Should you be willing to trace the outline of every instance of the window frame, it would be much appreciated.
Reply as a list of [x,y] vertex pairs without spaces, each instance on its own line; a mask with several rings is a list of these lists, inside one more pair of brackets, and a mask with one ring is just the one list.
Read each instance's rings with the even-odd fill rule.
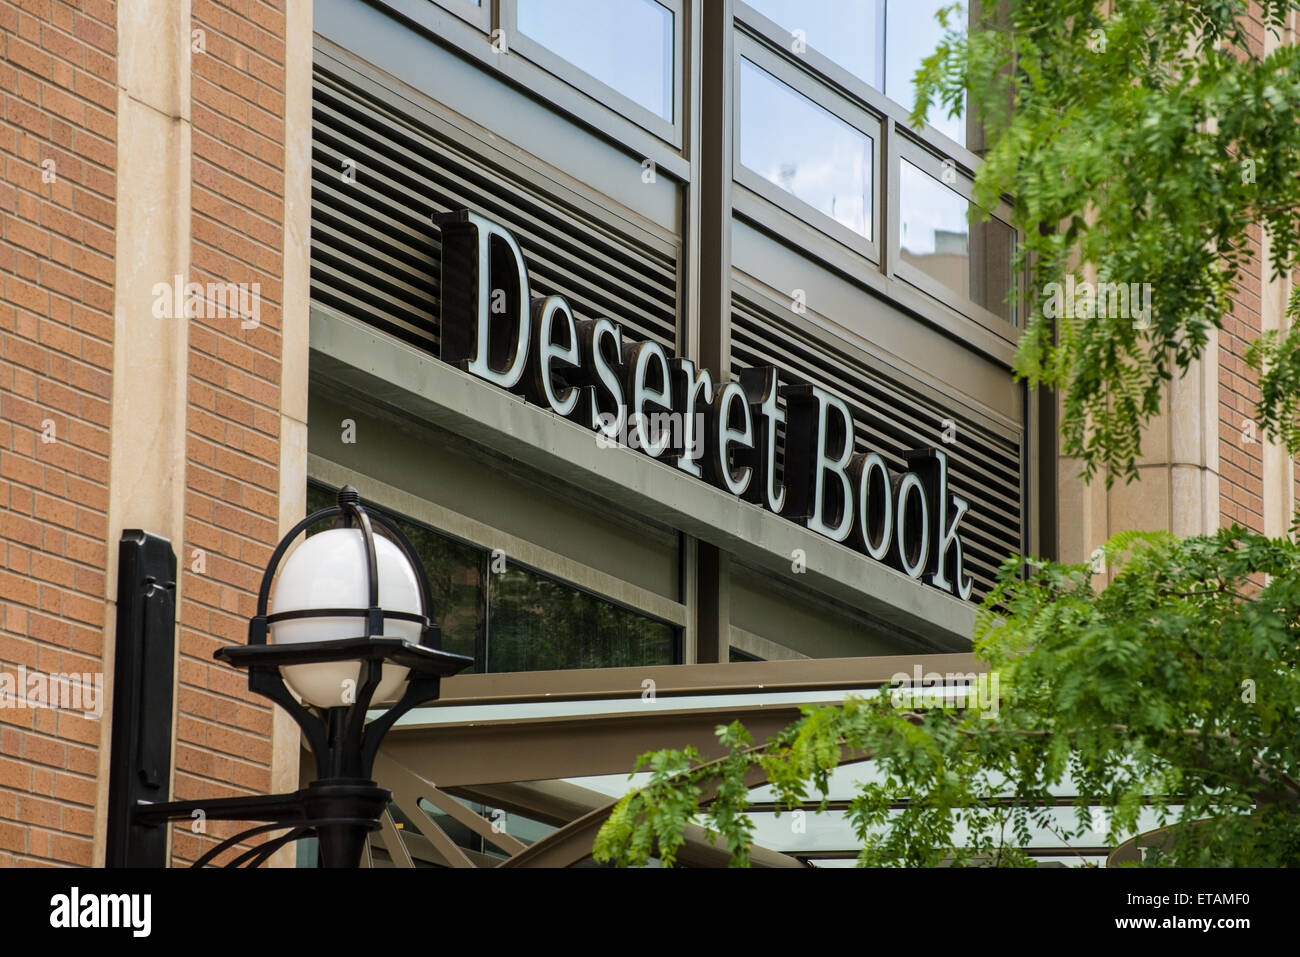
[[[780,210],[807,224],[876,265],[880,265],[880,237],[884,227],[882,204],[882,142],[884,131],[883,118],[834,93],[791,61],[738,30],[733,54],[732,179],[736,184]],[[741,158],[742,112],[741,78],[745,59],[750,62],[867,138],[871,143],[871,207],[869,219],[872,234],[870,238],[863,236],[814,206],[776,185],[744,165]]]
[[[598,136],[625,153],[655,162],[657,171],[679,183],[691,178],[691,162],[683,150],[684,135],[670,138],[652,132],[620,112],[605,97],[597,98],[525,57],[496,53],[491,42],[492,20],[475,23],[452,11],[461,0],[335,0],[344,12],[330,10],[330,26],[316,33],[315,55],[332,48],[330,55],[337,62],[342,55],[355,71],[359,62],[376,66],[390,62],[365,37],[353,43],[339,36],[339,21],[350,21],[349,26],[364,29],[371,13],[385,18],[415,35],[486,73],[493,73],[501,85],[528,97],[556,116],[564,116],[584,134]],[[381,68],[435,104],[445,105],[439,94],[439,83],[426,71],[407,69],[405,64],[395,69]],[[472,110],[462,113],[480,128],[501,132],[500,120]],[[391,81],[362,69],[371,79],[392,94]],[[537,128],[526,116],[522,125],[535,133]],[[686,23],[683,30],[698,31],[696,23]],[[684,48],[678,53],[684,64],[689,52]],[[496,15],[496,0],[488,5]],[[688,129],[684,119],[680,128]],[[690,100],[689,89],[683,95]]]
[[518,53],[521,57],[556,77],[597,103],[618,113],[636,125],[663,140],[678,151],[682,151],[684,140],[684,90],[688,75],[686,62],[689,52],[686,48],[686,0],[650,0],[673,13],[673,62],[671,70],[673,87],[673,119],[669,121],[606,84],[540,42],[527,36],[518,28],[518,0],[497,0],[497,27],[503,31],[511,54]]
[[[809,43],[803,53],[794,53],[790,46],[795,36],[771,19],[754,6],[744,0],[735,0],[735,16],[738,36],[744,33],[744,27],[761,36],[788,56],[798,57],[816,72],[828,78],[838,85],[850,90],[861,99],[866,100],[854,86],[861,85],[868,91],[883,96],[883,91],[869,83],[845,66],[834,60]],[[883,5],[878,26],[882,30],[880,46],[882,87],[884,78],[885,28],[885,6]]]
[[[780,53],[785,59],[802,63],[805,69],[823,78],[827,85],[870,112],[879,115],[883,124],[885,118],[892,119],[897,126],[921,138],[934,148],[952,157],[959,163],[971,169],[979,160],[978,155],[965,146],[956,142],[928,122],[918,129],[912,125],[909,111],[901,104],[810,45],[802,55],[788,50],[792,35],[743,0],[735,0],[735,33],[738,40],[746,36],[764,43]],[[887,36],[882,41],[882,48],[887,61]],[[942,107],[936,104],[932,110]]]
[[[439,12],[445,12],[471,25],[484,34],[491,33],[494,0],[483,0],[476,5],[466,0],[381,0],[387,5],[432,33],[439,33]],[[428,9],[432,6],[438,9]]]
[[476,27],[485,33],[491,33],[492,29],[494,0],[481,0],[477,5],[465,0],[433,0],[433,2]]
[[[891,227],[886,237],[888,274],[958,312],[1005,339],[1016,342],[1023,327],[1025,303],[1025,279],[1023,270],[1014,270],[1011,277],[1014,290],[1012,320],[987,309],[918,268],[903,261],[901,255],[901,166],[904,159],[973,205],[973,171],[954,161],[957,174],[955,183],[946,185],[941,178],[944,159],[927,146],[903,134],[890,137],[889,152],[889,181],[898,187],[889,191],[889,210],[887,219]],[[1019,244],[1020,235],[1012,223],[1012,206],[1004,196],[991,215],[1012,230],[1014,246]]]

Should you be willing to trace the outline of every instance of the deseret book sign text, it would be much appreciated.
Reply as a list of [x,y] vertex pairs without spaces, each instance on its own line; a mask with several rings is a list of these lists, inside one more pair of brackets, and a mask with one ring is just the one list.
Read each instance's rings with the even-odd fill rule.
[[[739,381],[714,382],[709,369],[698,369],[692,360],[671,356],[658,342],[629,340],[612,318],[577,319],[563,295],[531,298],[526,264],[518,243],[506,228],[472,211],[463,210],[434,218],[442,232],[441,359],[612,440],[631,434],[639,451],[698,478],[966,601],[974,584],[965,571],[960,524],[970,505],[949,490],[947,454],[931,448],[906,452],[907,470],[895,475],[878,452],[856,453],[851,412],[842,398],[813,384],[782,384],[782,373],[772,367],[743,370]],[[651,425],[664,415],[681,424],[676,430],[658,430]],[[778,475],[777,452],[780,437],[785,439],[785,467]]]

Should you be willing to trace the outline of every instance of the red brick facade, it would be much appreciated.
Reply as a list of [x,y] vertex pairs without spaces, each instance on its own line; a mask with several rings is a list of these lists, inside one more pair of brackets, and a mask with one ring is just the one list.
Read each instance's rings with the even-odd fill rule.
[[[1258,225],[1248,228],[1248,255],[1234,291],[1231,312],[1224,317],[1219,343],[1219,402],[1220,526],[1238,524],[1258,532],[1265,532],[1264,448],[1254,423],[1260,396],[1257,374],[1243,360],[1249,344],[1258,339],[1265,326],[1263,313],[1265,289],[1271,278],[1271,265],[1261,260],[1263,235]],[[1250,56],[1261,57],[1267,52],[1266,35],[1258,3],[1252,1],[1246,28]],[[1284,493],[1281,482],[1271,478],[1276,495]],[[1279,42],[1291,42],[1285,36]]]
[[[0,120],[0,224],[0,516],[0,671],[105,672],[106,569],[117,553],[108,531],[114,312],[117,62],[117,7],[111,0],[0,0],[2,116]],[[282,254],[284,229],[284,0],[193,0],[191,12],[192,215],[189,281],[257,284],[259,326],[247,330],[236,317],[189,320],[184,542],[175,542],[180,572],[177,738],[174,787],[177,798],[203,798],[270,789],[271,709],[248,694],[243,676],[211,659],[221,643],[244,642],[255,591],[278,535]],[[66,710],[0,708],[0,865],[92,864],[101,722]],[[213,843],[182,825],[175,830],[174,863],[188,862]],[[230,834],[230,826],[213,823],[207,838]]]
[[1257,375],[1245,362],[1244,357],[1248,345],[1259,338],[1262,329],[1261,292],[1260,231],[1258,227],[1249,227],[1250,253],[1234,292],[1232,311],[1224,317],[1219,339],[1219,404],[1220,523],[1225,527],[1236,523],[1257,532],[1264,532],[1263,446],[1254,424],[1260,394]]
[[[116,9],[113,0],[0,0],[0,88],[4,98],[0,125],[0,208],[4,240],[0,247],[0,553],[0,668],[13,674],[19,666],[47,673],[102,671],[112,373],[116,139]],[[92,864],[100,722],[73,712],[48,709],[0,708],[0,866],[30,863]]]

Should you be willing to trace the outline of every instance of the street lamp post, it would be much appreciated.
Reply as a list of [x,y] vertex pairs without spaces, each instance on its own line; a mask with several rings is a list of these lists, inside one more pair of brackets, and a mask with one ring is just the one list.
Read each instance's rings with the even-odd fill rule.
[[[204,820],[264,821],[220,843],[194,863],[201,867],[249,837],[278,830],[286,832],[238,856],[226,866],[257,866],[283,845],[313,834],[318,837],[323,867],[358,867],[368,832],[377,829],[391,795],[371,778],[375,757],[385,733],[406,711],[439,697],[440,680],[472,664],[472,659],[440,650],[440,628],[430,620],[429,584],[413,545],[393,522],[361,505],[357,491],[348,485],[338,493],[337,504],[301,520],[279,543],[263,576],[247,645],[219,648],[214,657],[248,673],[249,689],[282,706],[298,724],[315,759],[318,780],[292,794],[191,801],[154,801],[165,790],[167,774],[161,772],[160,722],[170,737],[170,690],[156,687],[161,680],[171,681],[171,669],[159,666],[172,634],[157,621],[173,610],[175,560],[164,540],[138,532],[124,532],[121,560],[107,863],[111,866],[163,866],[166,822],[201,815]],[[310,536],[284,560],[293,542],[311,525],[335,517],[337,527]],[[165,580],[163,546],[170,561],[171,581]],[[366,721],[375,706],[387,706],[383,713]],[[376,523],[390,538],[375,536]]]

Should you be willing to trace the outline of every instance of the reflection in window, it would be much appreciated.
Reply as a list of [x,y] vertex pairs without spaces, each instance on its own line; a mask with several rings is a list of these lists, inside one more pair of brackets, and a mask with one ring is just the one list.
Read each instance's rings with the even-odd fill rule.
[[[486,590],[484,584],[483,556],[480,551],[419,524],[386,512],[385,516],[394,521],[411,542],[422,561],[430,586],[433,619],[441,629],[443,650],[475,658],[475,666],[461,673],[469,674],[481,670],[481,656],[477,654],[481,638],[485,633]],[[308,514],[336,505],[336,493],[312,484],[308,486]],[[308,533],[324,530],[313,526]],[[323,527],[328,528],[332,523],[327,521]]]
[[972,224],[968,219],[969,200],[903,159],[900,164],[900,251],[902,261],[915,267],[981,307],[1014,323],[1015,317],[1014,304],[1005,300],[1012,285],[1012,260],[1014,252],[1014,230],[996,218]]
[[872,239],[872,139],[749,61],[742,58],[740,105],[740,163],[749,169],[862,236]]
[[[952,5],[953,0],[889,0],[886,16],[886,48],[885,93],[911,111],[915,104],[914,78],[924,59],[936,51],[946,31],[938,22],[936,14],[939,9]],[[964,114],[949,119],[945,106],[935,103],[930,106],[928,123],[961,145],[966,146],[966,119]],[[962,21],[950,16],[950,27],[962,26]]]
[[669,122],[674,122],[673,86],[674,80],[674,12],[653,0],[518,0],[517,29],[606,85]]
[[[951,5],[955,0],[745,0],[750,6],[791,34],[792,42],[799,40],[910,110],[915,106],[914,77],[923,60],[935,52],[945,32],[936,17],[937,10]],[[966,116],[947,118],[943,106],[933,105],[930,111],[929,123],[961,145],[966,146]],[[951,28],[965,26],[964,11],[949,19]]]
[[[384,510],[410,540],[425,569],[430,584],[433,619],[442,630],[442,649],[473,658],[475,663],[462,674],[674,664],[676,652],[677,629],[529,570],[507,564],[506,571],[489,573],[491,553],[446,536],[420,523]],[[308,484],[307,514],[336,505],[336,492],[314,483]],[[333,526],[331,519],[308,528],[311,535]]]
[[539,671],[580,668],[623,667],[673,664],[675,633],[671,626],[645,617],[525,569],[510,567],[502,574],[493,574],[488,659],[492,672]]
[[795,37],[801,37],[808,47],[815,50],[878,90],[883,90],[885,0],[747,0],[752,7]]

